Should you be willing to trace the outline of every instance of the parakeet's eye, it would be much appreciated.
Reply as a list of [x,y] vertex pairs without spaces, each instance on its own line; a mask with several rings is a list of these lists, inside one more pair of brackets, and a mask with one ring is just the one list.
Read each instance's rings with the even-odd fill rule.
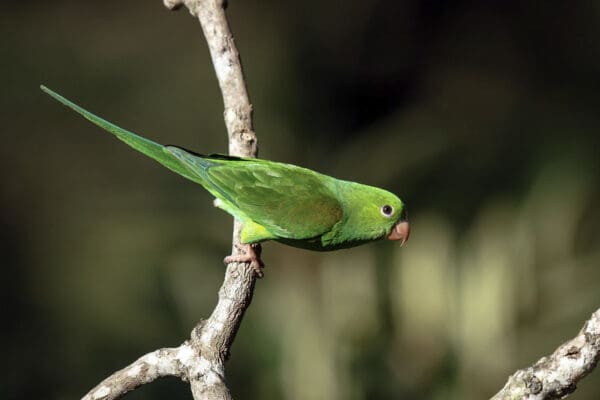
[[381,207],[381,212],[383,216],[388,217],[392,215],[394,211],[393,207],[389,205],[385,205]]

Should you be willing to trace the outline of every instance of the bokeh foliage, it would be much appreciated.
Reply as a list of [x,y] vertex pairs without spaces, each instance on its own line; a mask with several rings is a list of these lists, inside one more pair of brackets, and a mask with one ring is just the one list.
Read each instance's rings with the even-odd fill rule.
[[[600,202],[600,6],[595,2],[479,2],[457,1],[287,2],[230,0],[229,15],[244,65],[253,104],[261,157],[302,165],[331,175],[384,187],[398,193],[408,204],[414,234],[405,249],[388,242],[327,254],[315,254],[275,244],[265,244],[266,278],[258,283],[255,297],[233,348],[227,376],[237,399],[482,399],[497,391],[511,372],[536,360],[576,333],[590,313],[600,306],[599,238]],[[43,95],[37,87],[41,82],[117,124],[164,143],[174,143],[203,152],[226,151],[221,99],[198,24],[184,12],[170,13],[158,2],[63,1],[8,2],[0,6],[0,72],[2,76],[1,220],[4,329],[2,333],[4,356],[0,399],[77,398],[112,371],[155,348],[180,344],[197,320],[211,311],[223,273],[221,259],[229,251],[231,218],[213,207],[207,193],[141,156]],[[131,399],[191,398],[185,383],[165,379],[130,395]],[[598,370],[583,382],[573,399],[597,399],[600,395]]]

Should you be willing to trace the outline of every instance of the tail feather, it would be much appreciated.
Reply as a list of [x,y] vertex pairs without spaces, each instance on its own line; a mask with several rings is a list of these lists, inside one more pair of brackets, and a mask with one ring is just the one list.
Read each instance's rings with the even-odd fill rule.
[[179,160],[167,147],[142,137],[134,133],[119,127],[95,115],[46,87],[41,84],[40,89],[64,105],[70,108],[101,128],[111,133],[131,147],[146,155],[179,174],[191,180],[204,185],[205,183],[201,176],[194,173]]

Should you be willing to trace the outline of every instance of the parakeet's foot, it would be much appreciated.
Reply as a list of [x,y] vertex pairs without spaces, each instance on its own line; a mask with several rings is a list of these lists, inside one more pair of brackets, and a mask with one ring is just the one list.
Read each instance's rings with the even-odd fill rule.
[[245,263],[250,263],[250,265],[254,270],[258,278],[262,278],[264,275],[263,269],[264,267],[264,263],[260,257],[262,251],[262,247],[258,242],[253,244],[244,244],[239,247],[243,249],[245,254],[241,255],[231,255],[224,258],[224,263],[227,264],[234,262]]

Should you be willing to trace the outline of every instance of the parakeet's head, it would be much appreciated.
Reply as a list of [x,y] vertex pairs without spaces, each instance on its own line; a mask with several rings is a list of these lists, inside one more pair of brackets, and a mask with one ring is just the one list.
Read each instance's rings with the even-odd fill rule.
[[[379,219],[382,225],[386,227],[386,233],[389,240],[401,240],[401,246],[407,242],[410,234],[410,228],[404,203],[395,195],[386,191],[382,190],[374,197],[373,208],[378,207],[380,216]],[[372,214],[376,214],[373,210]]]
[[343,235],[354,240],[373,240],[385,238],[392,240],[400,240],[402,245],[408,240],[410,232],[410,226],[408,222],[404,203],[394,194],[382,189],[360,184],[352,183],[344,186],[345,213],[346,220],[343,225]]

